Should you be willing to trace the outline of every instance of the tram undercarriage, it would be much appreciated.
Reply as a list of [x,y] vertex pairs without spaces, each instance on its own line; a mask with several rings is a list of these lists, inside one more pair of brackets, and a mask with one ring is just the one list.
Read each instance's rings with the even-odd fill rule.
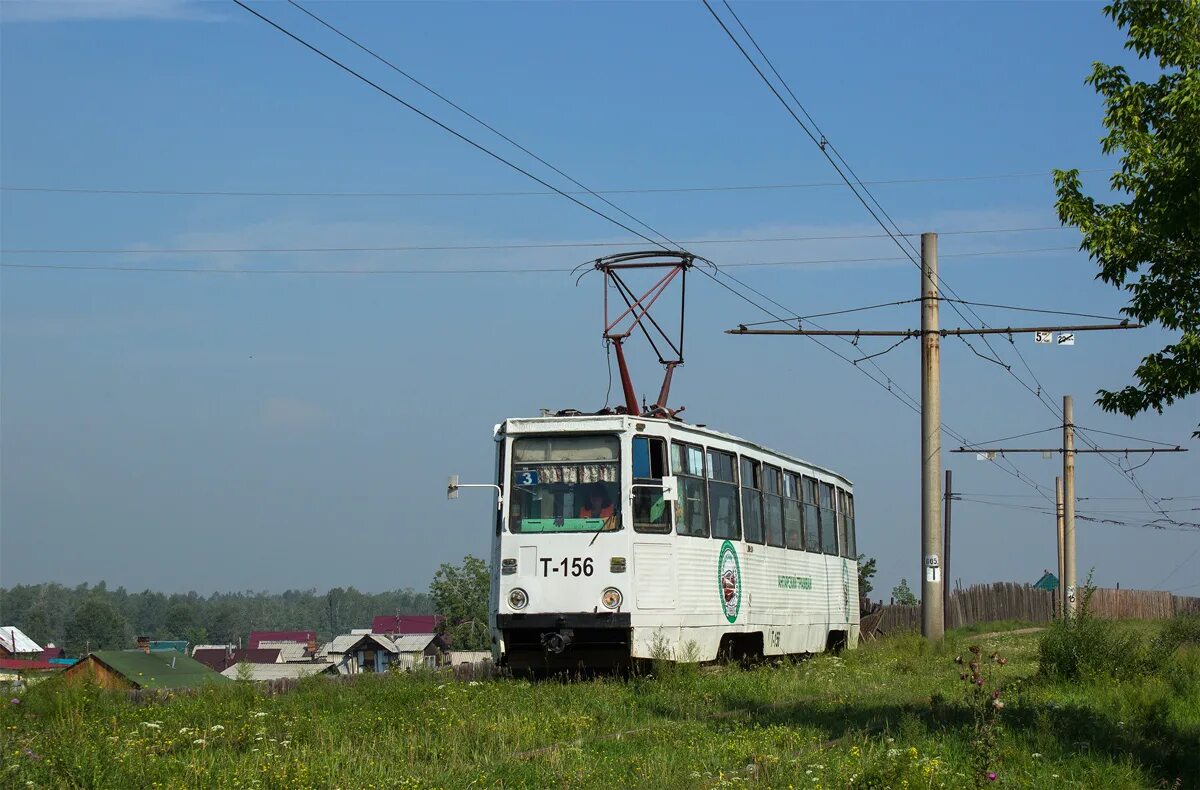
[[498,615],[497,625],[504,639],[504,664],[515,672],[611,671],[626,668],[630,663],[632,635],[631,621],[629,613],[562,613]]

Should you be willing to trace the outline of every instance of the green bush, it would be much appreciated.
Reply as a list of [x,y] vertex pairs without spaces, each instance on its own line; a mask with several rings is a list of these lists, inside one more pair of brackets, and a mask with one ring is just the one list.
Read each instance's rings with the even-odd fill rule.
[[1039,674],[1053,678],[1072,682],[1101,677],[1120,679],[1131,678],[1160,667],[1173,649],[1164,651],[1158,643],[1150,644],[1139,634],[1114,622],[1093,617],[1090,613],[1090,601],[1095,588],[1091,585],[1090,581],[1085,584],[1082,599],[1075,616],[1058,619],[1049,626],[1038,644]]
[[1200,646],[1200,612],[1179,614],[1167,621],[1158,640],[1164,648],[1172,648],[1184,645]]

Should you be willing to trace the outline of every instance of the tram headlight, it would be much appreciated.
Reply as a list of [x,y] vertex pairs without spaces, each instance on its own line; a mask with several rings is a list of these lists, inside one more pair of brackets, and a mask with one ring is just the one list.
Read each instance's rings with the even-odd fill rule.
[[528,595],[525,590],[518,588],[513,588],[508,595],[508,602],[511,608],[518,610],[524,609],[528,605],[529,599]]
[[612,610],[618,609],[621,605],[623,601],[623,596],[619,589],[613,587],[609,587],[604,590],[601,597],[601,602],[605,608]]

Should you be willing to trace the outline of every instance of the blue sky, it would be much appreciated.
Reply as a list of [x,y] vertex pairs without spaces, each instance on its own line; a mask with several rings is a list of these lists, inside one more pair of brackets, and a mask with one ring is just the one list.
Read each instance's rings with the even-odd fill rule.
[[[489,507],[482,497],[445,502],[445,475],[484,480],[490,476],[493,423],[545,407],[599,408],[607,386],[598,283],[560,273],[271,275],[5,268],[0,275],[2,353],[0,583],[97,581],[170,590],[425,586],[438,563],[487,553]],[[558,196],[294,197],[120,195],[21,191],[26,187],[239,192],[495,193],[543,189],[318,58],[231,3],[99,1],[3,5],[0,146],[4,263],[160,268],[353,270],[567,268],[619,247],[308,253],[36,253],[11,250],[338,248],[628,242],[631,236]],[[874,185],[877,197],[905,231],[941,231],[941,274],[967,300],[1115,315],[1122,296],[1099,282],[1071,229],[963,235],[955,231],[1055,227],[1051,167],[1111,168],[1099,150],[1101,102],[1083,82],[1093,60],[1131,62],[1114,27],[1093,3],[742,3],[734,6],[831,140],[866,181],[1037,174],[1032,176]],[[699,3],[337,3],[310,8],[596,190],[828,183],[837,176],[784,112]],[[917,575],[919,519],[916,417],[850,366],[805,339],[729,337],[722,330],[767,317],[699,276],[689,286],[687,357],[672,398],[691,418],[835,468],[857,482],[861,549],[880,560],[879,589]],[[679,241],[878,234],[847,188],[821,186],[790,189],[610,194],[622,208]],[[1154,329],[1081,335],[1075,348],[1035,347],[1029,337],[1015,339],[1047,394],[1075,393],[1078,424],[1190,446],[1200,400],[1133,420],[1100,413],[1091,403],[1097,388],[1123,386],[1139,358],[1172,338]],[[954,577],[972,581],[1033,580],[1054,564],[1052,517],[968,501],[954,505]],[[975,442],[1052,427],[1054,415],[1000,368],[947,339],[943,374],[944,422]],[[1200,534],[1080,523],[1078,564],[1101,584],[1191,590],[1200,576]],[[913,298],[919,275],[905,260],[730,269],[799,314]],[[254,7],[464,133],[531,168],[538,165],[282,2]],[[896,257],[887,238],[688,245],[720,264]],[[1126,478],[1094,456],[1079,461],[1080,511],[1141,524],[1153,518]],[[1030,488],[971,456],[945,454],[959,490],[1005,505],[1043,505]],[[1199,496],[1200,457],[1160,455],[1135,474],[1155,497]],[[885,328],[915,326],[915,304],[825,320],[828,326]],[[877,361],[901,387],[917,393],[918,347],[910,341]],[[1052,490],[1058,461],[1025,456],[1018,468]],[[643,349],[633,349],[639,389],[654,394],[658,375]],[[1037,315],[979,309],[989,324],[1029,324]],[[1183,521],[1200,499],[1164,502]],[[994,346],[1031,383],[1005,339]],[[1089,173],[1087,184],[1103,190],[1105,173]],[[1052,432],[1020,441],[1054,443]]]

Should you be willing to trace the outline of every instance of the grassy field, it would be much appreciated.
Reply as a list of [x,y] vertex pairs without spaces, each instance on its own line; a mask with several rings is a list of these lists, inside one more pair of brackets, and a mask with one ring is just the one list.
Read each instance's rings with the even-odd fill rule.
[[[245,683],[141,705],[94,689],[57,689],[53,680],[3,701],[0,787],[518,787],[556,785],[570,787],[969,787],[973,786],[1106,787],[1200,787],[1200,646],[1173,647],[1155,668],[1073,681],[1038,674],[1039,634],[1005,633],[992,636],[955,634],[934,650],[913,636],[893,639],[844,653],[776,667],[660,668],[644,676],[563,683],[498,680],[459,683],[439,675],[395,675],[340,683],[311,678],[292,693],[268,698]],[[1162,627],[1140,624],[1115,629],[1146,644]],[[978,667],[970,667],[972,644],[980,647]]]

